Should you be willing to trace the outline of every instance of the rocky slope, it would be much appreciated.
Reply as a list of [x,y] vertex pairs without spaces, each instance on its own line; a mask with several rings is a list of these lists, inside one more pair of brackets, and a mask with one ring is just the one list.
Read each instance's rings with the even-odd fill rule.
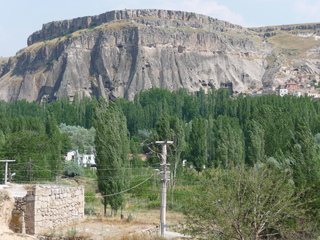
[[295,76],[297,68],[300,74],[320,74],[320,67],[318,63],[320,48],[320,41],[316,41],[320,26],[316,24],[250,29],[202,15],[187,12],[158,10],[123,10],[109,12],[99,15],[43,24],[43,29],[34,33],[28,38],[28,47],[19,51],[17,55],[0,66],[0,99],[11,101],[22,99],[33,101],[51,100],[67,96],[71,98],[76,94],[91,96],[102,96],[106,98],[125,97],[131,100],[137,92],[154,87],[166,88],[170,90],[185,88],[192,93],[202,88],[227,86],[238,92],[250,92],[260,89],[270,90],[274,86]]

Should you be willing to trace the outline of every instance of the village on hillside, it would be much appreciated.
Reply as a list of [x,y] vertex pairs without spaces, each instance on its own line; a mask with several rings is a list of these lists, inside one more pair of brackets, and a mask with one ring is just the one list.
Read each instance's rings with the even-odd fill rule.
[[[320,82],[319,84],[320,76],[317,74],[301,74],[297,68],[292,70],[288,70],[284,68],[281,73],[286,76],[290,76],[289,79],[283,80],[283,78],[276,78],[275,81],[281,83],[272,89],[272,92],[281,96],[290,95],[300,97],[304,97],[306,96],[311,98],[316,99],[320,98]],[[261,90],[255,92],[251,95],[256,96],[263,95],[265,91]]]

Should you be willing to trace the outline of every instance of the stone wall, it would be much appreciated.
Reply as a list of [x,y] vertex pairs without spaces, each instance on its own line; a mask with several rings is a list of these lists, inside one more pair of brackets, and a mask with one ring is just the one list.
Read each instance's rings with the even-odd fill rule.
[[12,218],[9,225],[10,229],[16,233],[26,233],[25,229],[25,218],[26,206],[26,202],[24,198],[16,197],[15,198],[15,204],[14,208],[12,212]]
[[39,234],[61,226],[77,222],[84,218],[84,191],[83,187],[42,185],[36,185],[29,188],[25,197],[21,198],[15,198],[15,208],[13,211],[13,215],[10,228],[16,232],[31,234]]

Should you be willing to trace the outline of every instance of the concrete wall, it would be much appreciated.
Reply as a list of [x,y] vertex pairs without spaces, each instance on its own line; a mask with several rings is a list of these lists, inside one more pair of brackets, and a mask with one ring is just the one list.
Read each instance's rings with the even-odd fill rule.
[[83,187],[76,186],[46,185],[36,185],[34,186],[28,186],[27,195],[22,198],[15,197],[15,208],[13,211],[13,215],[10,228],[16,232],[22,233],[25,232],[28,234],[39,234],[55,228],[77,222],[84,218],[84,191]]

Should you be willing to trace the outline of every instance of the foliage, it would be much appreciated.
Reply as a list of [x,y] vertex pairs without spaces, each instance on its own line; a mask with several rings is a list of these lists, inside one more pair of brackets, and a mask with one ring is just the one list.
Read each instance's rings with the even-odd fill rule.
[[189,197],[185,209],[185,213],[187,217],[187,224],[189,231],[192,235],[212,239],[260,239],[263,237],[274,237],[285,239],[293,231],[307,231],[308,224],[309,219],[306,213],[306,202],[301,201],[301,196],[305,191],[301,189],[298,193],[294,185],[287,174],[276,169],[269,165],[265,164],[251,168],[247,168],[243,166],[232,167],[228,171],[219,169],[210,171],[205,174],[200,185],[200,190],[195,194]]
[[96,215],[96,212],[94,207],[90,205],[85,205],[84,212],[86,215]]
[[117,106],[111,103],[107,104],[104,99],[100,99],[94,110],[94,126],[96,130],[96,135],[95,142],[97,153],[96,159],[97,167],[98,187],[100,192],[104,197],[104,213],[106,216],[106,209],[107,205],[111,206],[112,211],[111,215],[114,215],[122,206],[125,200],[124,195],[120,192],[127,188],[128,182],[127,177],[127,171],[129,163],[129,141],[128,132],[126,127],[126,120],[122,112],[118,110]]
[[[106,187],[105,195],[118,192],[126,186],[132,187],[148,178],[152,174],[148,168],[159,168],[159,160],[155,157],[144,162],[139,159],[138,154],[149,152],[148,147],[139,145],[143,142],[152,142],[154,133],[160,139],[176,140],[167,152],[174,155],[168,158],[171,172],[168,199],[168,206],[178,206],[184,202],[186,192],[191,193],[190,189],[201,184],[200,180],[205,173],[202,167],[204,165],[208,168],[221,168],[221,172],[228,170],[228,178],[234,178],[232,169],[245,163],[250,173],[254,166],[260,166],[264,160],[279,171],[287,173],[297,192],[310,187],[310,191],[303,195],[302,200],[308,201],[319,196],[320,188],[319,174],[320,126],[320,101],[313,101],[307,97],[300,97],[267,95],[258,97],[245,96],[240,94],[238,98],[231,98],[229,89],[225,88],[216,89],[212,88],[189,94],[184,88],[171,92],[167,90],[154,88],[138,93],[133,101],[117,98],[113,104],[75,95],[73,102],[68,98],[63,98],[50,102],[36,103],[23,100],[9,103],[0,100],[0,154],[2,159],[15,159],[16,163],[10,163],[11,172],[16,174],[13,180],[19,182],[52,180],[58,175],[62,174],[64,164],[63,155],[73,148],[77,148],[81,151],[89,150],[97,143],[97,160],[98,168],[96,172],[90,171],[85,172],[94,178],[97,172],[101,188]],[[150,179],[138,188],[130,191],[133,197],[144,198],[150,201],[158,201],[158,179]],[[113,198],[107,196],[105,204],[114,206],[114,212],[123,206],[124,194]],[[307,205],[313,216],[317,218],[320,208],[320,201],[313,201]],[[181,167],[183,160],[187,160],[187,166],[194,165],[198,171]],[[133,154],[132,161],[127,161],[129,153]],[[95,128],[91,128],[94,120]]]
[[192,163],[195,169],[199,172],[203,170],[206,163],[206,142],[205,127],[204,120],[201,118],[197,118],[192,121],[192,129],[190,134],[189,145],[189,154],[188,158]]
[[131,167],[134,168],[139,168],[146,167],[146,162],[141,159],[142,158],[136,155],[133,155],[131,161]]
[[94,192],[90,191],[86,191],[85,194],[85,200],[86,204],[89,203],[95,202],[96,201],[96,197]]
[[63,174],[68,177],[80,176],[84,175],[84,169],[75,162],[73,161],[68,161],[70,162],[66,162],[63,170]]
[[78,149],[81,154],[85,151],[92,151],[92,147],[94,147],[95,128],[91,127],[90,130],[80,126],[67,126],[66,124],[62,123],[59,125],[59,129],[64,133],[68,134],[69,137],[72,145],[72,149]]
[[244,138],[243,132],[239,124],[238,119],[225,116],[219,116],[216,121],[217,136],[216,157],[218,160],[215,166],[222,166],[226,168],[239,164],[243,164],[245,159]]

